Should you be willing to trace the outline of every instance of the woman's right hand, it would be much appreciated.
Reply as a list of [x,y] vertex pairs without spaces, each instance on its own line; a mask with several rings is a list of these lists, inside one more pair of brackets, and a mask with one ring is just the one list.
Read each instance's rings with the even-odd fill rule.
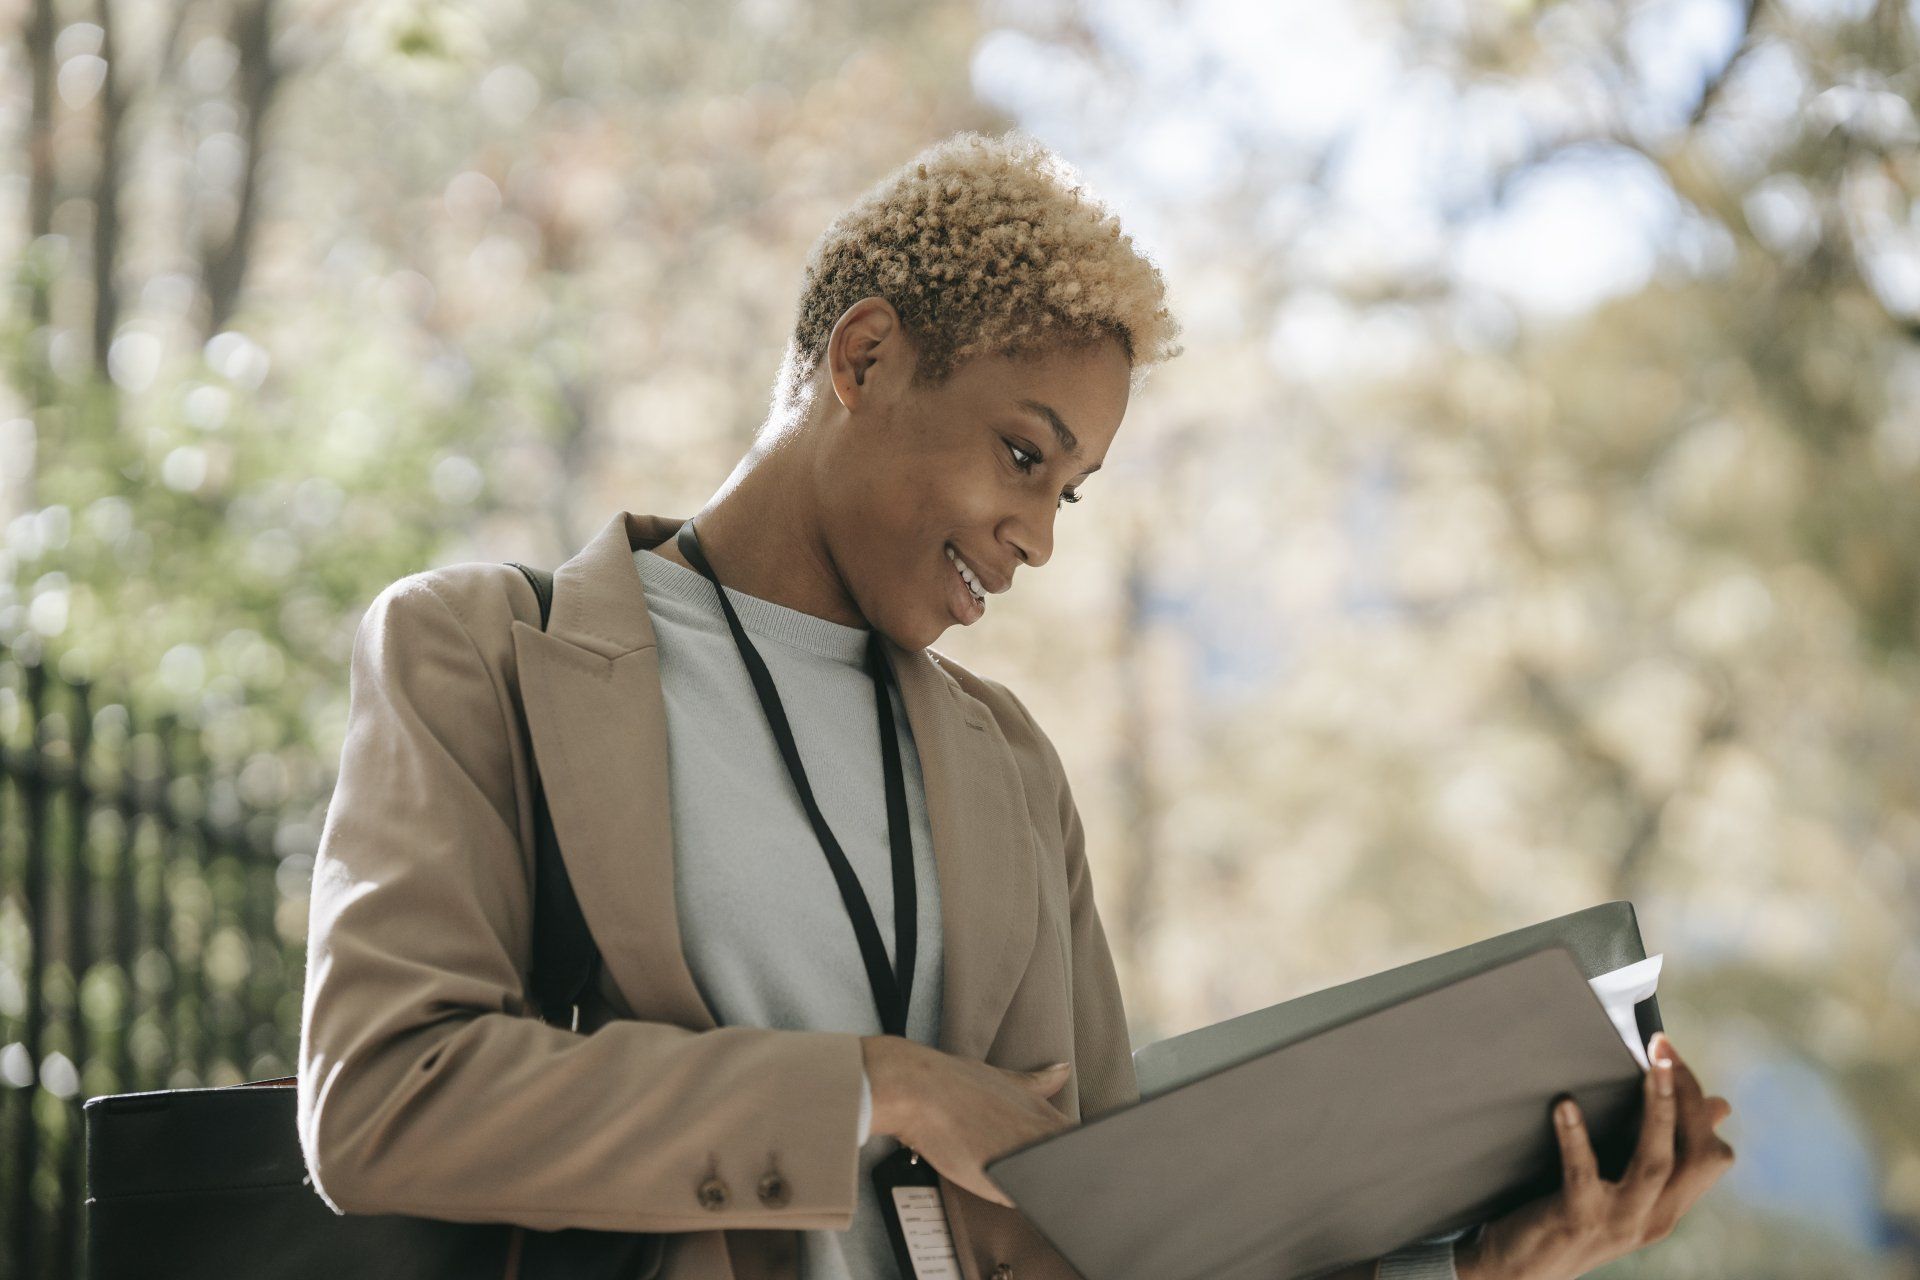
[[872,1133],[888,1133],[912,1148],[948,1180],[982,1198],[1012,1208],[1012,1201],[986,1176],[984,1163],[1013,1149],[1072,1126],[1073,1122],[1046,1101],[1064,1085],[1071,1071],[1066,1062],[1032,1071],[1017,1071],[952,1055],[901,1036],[862,1036],[863,1057],[872,1095]]

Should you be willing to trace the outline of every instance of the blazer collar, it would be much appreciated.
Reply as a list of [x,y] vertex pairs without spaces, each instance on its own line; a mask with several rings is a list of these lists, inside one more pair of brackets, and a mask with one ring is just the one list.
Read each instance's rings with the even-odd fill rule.
[[[511,630],[525,713],[565,865],[606,970],[633,1016],[707,1029],[718,1025],[685,962],[676,910],[666,720],[655,636],[633,554],[671,537],[685,519],[620,512],[556,572],[547,631],[516,619]],[[989,709],[938,666],[931,649],[908,650],[882,635],[920,759],[939,882],[944,937],[942,1015],[938,1048],[983,1061],[1027,965],[1038,926],[1038,850],[1016,762]],[[825,856],[809,845],[798,854],[818,857],[825,872]]]

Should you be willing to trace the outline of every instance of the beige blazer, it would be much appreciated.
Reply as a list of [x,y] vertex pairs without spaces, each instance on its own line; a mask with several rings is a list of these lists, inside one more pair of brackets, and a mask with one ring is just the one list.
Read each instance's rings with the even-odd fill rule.
[[[514,567],[470,562],[413,574],[384,588],[363,617],[353,647],[346,740],[314,870],[297,1086],[300,1139],[316,1189],[339,1212],[398,1212],[453,1220],[669,1233],[665,1280],[777,1280],[796,1276],[797,1229],[846,1229],[854,1212],[861,1054],[858,1034],[716,1025],[683,958],[675,906],[666,724],[654,633],[631,552],[663,542],[683,520],[620,512],[555,574],[551,621],[543,633],[535,593]],[[922,766],[939,878],[945,945],[941,1050],[1019,1070],[1067,1059],[1074,1069],[1053,1102],[1071,1119],[1086,1119],[1138,1097],[1120,990],[1089,880],[1082,827],[1058,754],[1017,696],[932,650],[910,651],[886,640]],[[539,1021],[528,988],[534,843],[531,782],[536,751],[564,861],[604,963],[576,1032]],[[1071,1280],[1077,1273],[1022,1217],[941,1180],[965,1280]]]

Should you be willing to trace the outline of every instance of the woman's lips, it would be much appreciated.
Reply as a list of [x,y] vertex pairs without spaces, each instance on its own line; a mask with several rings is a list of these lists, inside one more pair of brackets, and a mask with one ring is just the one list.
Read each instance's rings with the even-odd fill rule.
[[985,605],[983,601],[976,599],[960,573],[956,564],[948,558],[943,547],[941,556],[948,582],[948,602],[954,617],[963,625],[970,625],[984,615]]

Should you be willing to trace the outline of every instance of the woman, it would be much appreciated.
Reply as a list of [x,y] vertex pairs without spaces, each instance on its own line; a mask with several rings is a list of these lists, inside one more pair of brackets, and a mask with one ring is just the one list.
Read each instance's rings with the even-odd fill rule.
[[[1054,515],[1106,458],[1138,377],[1179,350],[1159,274],[1054,156],[1027,140],[965,134],[924,152],[837,219],[814,249],[768,422],[733,474],[692,520],[621,512],[557,572],[549,626],[521,574],[503,565],[461,564],[401,578],[374,600],[355,642],[349,727],[314,878],[299,1080],[300,1134],[316,1187],[337,1210],[669,1234],[665,1280],[880,1280],[896,1273],[870,1170],[903,1142],[935,1169],[961,1274],[972,1280],[1070,1280],[1074,1273],[983,1172],[992,1156],[1137,1098],[1120,992],[1088,877],[1081,824],[1058,754],[1015,694],[926,648],[1051,555]],[[1649,1093],[1647,1158],[1620,1188],[1593,1179],[1591,1145],[1563,1130],[1569,1187],[1464,1239],[1419,1243],[1380,1261],[1380,1275],[1547,1277],[1578,1274],[1670,1226],[1725,1161],[1697,1086],[1681,1067],[1676,1098]],[[528,1017],[534,754],[569,872],[603,962],[574,1031]],[[1688,1153],[1671,1165],[1676,1106]]]

